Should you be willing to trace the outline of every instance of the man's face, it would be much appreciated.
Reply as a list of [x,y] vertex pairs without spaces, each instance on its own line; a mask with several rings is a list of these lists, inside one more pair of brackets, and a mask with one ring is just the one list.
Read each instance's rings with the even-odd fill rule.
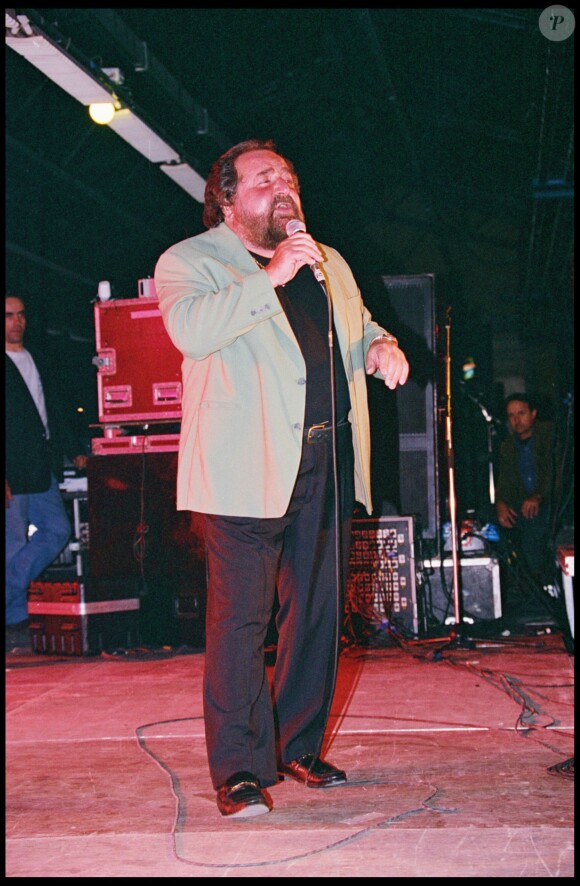
[[514,400],[509,403],[507,407],[507,417],[511,430],[521,439],[528,439],[532,434],[532,430],[536,419],[537,409],[530,409],[529,405],[524,401]]
[[238,174],[238,184],[233,204],[223,206],[225,221],[246,245],[260,246],[272,251],[286,236],[285,226],[290,218],[298,218],[304,221],[298,191],[298,186],[293,173],[283,158],[269,150],[255,150],[243,154],[235,161]]
[[19,299],[15,297],[6,298],[6,318],[5,341],[7,347],[14,345],[22,345],[26,326],[25,308],[23,302]]

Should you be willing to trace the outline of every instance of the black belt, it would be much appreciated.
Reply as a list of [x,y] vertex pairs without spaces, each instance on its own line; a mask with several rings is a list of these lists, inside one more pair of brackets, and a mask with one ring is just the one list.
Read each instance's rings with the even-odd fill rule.
[[[313,443],[321,440],[328,439],[329,432],[333,431],[333,426],[329,421],[313,425],[304,431],[304,436],[303,438],[306,443]],[[336,426],[337,430],[344,427],[350,426],[349,420],[342,420]]]

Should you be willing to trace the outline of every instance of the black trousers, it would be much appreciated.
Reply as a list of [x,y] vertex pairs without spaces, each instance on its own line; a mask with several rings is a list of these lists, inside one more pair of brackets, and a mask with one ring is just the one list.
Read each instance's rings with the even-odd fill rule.
[[[335,491],[331,432],[315,443],[304,443],[300,468],[289,507],[284,517],[263,519],[205,515],[208,585],[204,687],[204,710],[207,752],[212,783],[216,789],[237,771],[253,772],[264,788],[277,783],[277,761],[288,762],[305,753],[319,752],[332,699],[344,587],[348,560],[354,493],[354,475],[351,430],[348,425],[337,430],[341,557],[337,589],[335,530]],[[278,644],[271,689],[268,680],[264,652],[264,643],[272,612],[277,588],[279,608],[276,618]]]
[[512,529],[504,530],[507,538],[511,543],[521,559],[522,564],[529,574],[531,578],[542,584],[547,581],[553,570],[549,541],[550,541],[549,507],[545,503],[540,506],[537,517],[527,518],[523,517],[520,510],[521,504],[517,506],[518,517],[515,525]]

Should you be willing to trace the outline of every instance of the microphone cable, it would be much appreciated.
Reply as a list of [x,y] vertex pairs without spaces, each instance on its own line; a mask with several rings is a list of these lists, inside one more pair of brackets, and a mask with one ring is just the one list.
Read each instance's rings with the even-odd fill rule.
[[[336,614],[334,652],[329,690],[325,724],[316,754],[313,759],[310,770],[320,756],[336,686],[342,629],[341,558],[342,549],[341,514],[341,501],[338,465],[336,408],[336,394],[334,350],[333,306],[326,277],[319,264],[313,264],[310,269],[326,296],[328,316],[329,384],[330,382],[332,451],[334,502],[335,579],[336,597]],[[306,225],[299,219],[291,219],[286,226],[287,236],[300,232],[306,232]]]
[[325,723],[317,752],[314,757],[311,768],[320,756],[336,687],[342,628],[342,596],[341,592],[342,578],[341,558],[342,548],[341,515],[341,501],[338,464],[336,407],[336,393],[334,351],[333,307],[327,281],[325,276],[318,266],[313,271],[314,275],[324,292],[327,301],[328,317],[328,329],[329,373],[331,408],[331,427],[334,501],[335,578],[336,598],[335,632],[334,651]]

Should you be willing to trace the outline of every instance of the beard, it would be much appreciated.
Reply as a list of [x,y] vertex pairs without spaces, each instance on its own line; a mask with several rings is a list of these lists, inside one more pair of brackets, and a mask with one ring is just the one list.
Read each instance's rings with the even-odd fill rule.
[[[290,200],[294,211],[287,216],[274,215],[274,211],[279,202],[274,202],[268,215],[241,215],[240,220],[244,226],[248,237],[255,245],[268,250],[274,250],[280,242],[287,238],[286,225],[291,218],[298,218],[304,221],[303,215],[300,209]],[[285,198],[284,202],[289,202],[289,198]]]

